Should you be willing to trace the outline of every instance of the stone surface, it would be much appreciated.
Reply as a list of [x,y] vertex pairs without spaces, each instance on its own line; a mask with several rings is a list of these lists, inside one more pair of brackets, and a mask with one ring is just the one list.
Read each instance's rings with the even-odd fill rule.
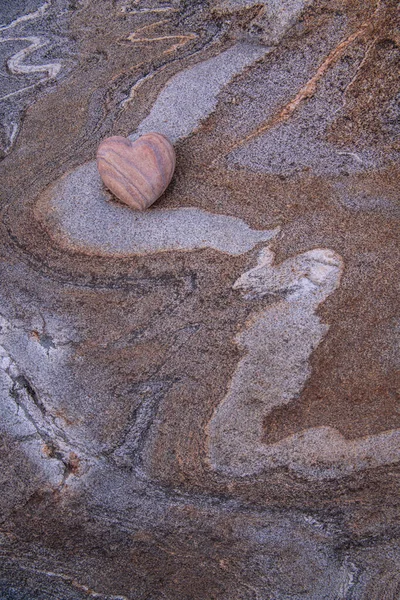
[[270,240],[278,233],[279,227],[272,230],[252,230],[243,220],[230,216],[214,213],[193,207],[151,210],[138,214],[114,201],[101,184],[97,170],[93,163],[88,163],[65,176],[40,199],[35,208],[38,220],[59,245],[91,254],[106,256],[126,256],[176,250],[193,250],[199,248],[211,248],[231,254],[241,254],[253,248],[260,242]]
[[[399,497],[400,452],[398,278],[399,246],[399,13],[395,0],[369,0],[365,2],[220,0],[213,2],[111,0],[3,2],[0,9],[1,94],[0,377],[0,595],[2,599],[207,600],[397,600],[400,594]],[[171,137],[177,154],[177,167],[169,188],[150,210],[137,214],[115,201],[102,185],[95,163],[97,146],[106,137],[120,135],[134,140],[153,129]]]

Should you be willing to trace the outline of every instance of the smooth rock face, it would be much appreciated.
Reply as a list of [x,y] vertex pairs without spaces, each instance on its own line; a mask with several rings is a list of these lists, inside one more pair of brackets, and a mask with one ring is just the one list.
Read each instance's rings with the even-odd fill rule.
[[90,255],[107,256],[133,256],[172,251],[183,251],[207,248],[234,255],[245,253],[255,247],[258,243],[268,241],[278,234],[279,228],[271,230],[252,230],[243,220],[230,216],[187,207],[171,209],[161,209],[137,213],[109,200],[99,177],[94,163],[88,163],[68,174],[48,190],[36,205],[35,214],[38,220],[52,238],[67,249],[76,250]]
[[[184,69],[169,80],[157,98],[149,113],[139,126],[138,131],[131,135],[131,139],[136,139],[137,135],[153,130],[159,131],[168,137],[173,142],[187,137],[195,131],[200,125],[217,107],[219,92],[235,77],[269,53],[273,49],[268,46],[239,42],[217,55],[196,64],[190,68]],[[128,98],[123,105],[132,100]]]
[[163,135],[152,132],[142,136],[134,142],[120,136],[112,136],[102,141],[97,152],[97,164],[100,175],[107,188],[120,200],[132,208],[140,210],[146,209],[160,197],[169,185],[175,168],[175,154],[172,144]]
[[[399,20],[398,1],[266,0],[166,1],[156,0],[22,0],[0,3],[0,155],[1,159],[0,277],[0,599],[59,600],[93,598],[105,600],[398,600],[400,596],[400,532],[399,289]],[[128,164],[133,141],[156,130],[172,141],[177,158],[175,175],[159,202],[146,211],[131,210],[107,191],[96,166],[96,151],[107,137]]]

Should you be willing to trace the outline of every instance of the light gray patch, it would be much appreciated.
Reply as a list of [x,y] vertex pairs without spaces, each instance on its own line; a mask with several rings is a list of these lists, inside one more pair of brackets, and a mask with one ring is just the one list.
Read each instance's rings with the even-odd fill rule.
[[338,287],[343,267],[340,257],[330,250],[318,249],[304,253],[275,266],[273,253],[265,248],[260,255],[258,265],[241,276],[233,286],[247,296],[271,296],[277,301],[260,313],[250,317],[249,325],[235,340],[246,353],[240,361],[231,381],[228,393],[216,410],[208,426],[210,457],[214,468],[229,476],[247,476],[278,467],[288,467],[304,476],[314,479],[338,477],[371,467],[400,462],[400,430],[395,430],[348,441],[335,429],[323,426],[307,429],[270,445],[262,444],[264,419],[274,407],[288,404],[300,394],[311,372],[309,361],[311,354],[327,332],[328,326],[322,323],[316,313],[317,307]]
[[164,135],[174,142],[191,134],[199,125],[201,121],[214,111],[217,105],[217,96],[221,89],[229,83],[233,77],[268,53],[270,49],[263,46],[242,43],[238,44],[214,57],[182,71],[170,79],[161,92],[147,117],[142,122],[136,132],[129,137],[134,140],[139,136],[152,131],[156,131]]
[[77,251],[91,253],[103,256],[126,256],[164,251],[193,250],[203,248],[210,248],[233,255],[241,254],[250,250],[259,242],[270,240],[278,233],[278,229],[270,230],[252,230],[245,222],[238,218],[210,213],[196,208],[188,208],[164,210],[151,209],[140,213],[117,203],[108,200],[94,162],[91,162],[77,169],[62,179],[51,192],[37,207],[36,211],[51,236],[55,238],[60,245]]
[[[52,485],[61,486],[69,475],[69,464],[71,456],[79,457],[81,474],[87,470],[97,449],[94,442],[90,440],[82,426],[68,422],[48,399],[55,394],[58,400],[64,394],[71,393],[71,375],[66,363],[71,354],[71,349],[64,347],[57,348],[54,342],[50,353],[35,336],[28,335],[23,329],[16,326],[0,316],[0,409],[1,414],[0,429],[11,438],[17,441],[22,449],[43,475]],[[62,387],[59,380],[63,381]]]
[[352,211],[359,212],[372,212],[395,218],[400,216],[400,206],[399,202],[377,195],[373,195],[367,191],[350,189],[344,184],[338,183],[335,187],[337,191],[339,204]]
[[255,170],[285,175],[292,175],[311,168],[314,173],[320,175],[332,174],[336,175],[345,174],[355,174],[377,168],[380,162],[378,157],[372,149],[361,150],[353,148],[339,149],[324,140],[322,132],[315,126],[306,126],[305,122],[299,119],[294,120],[277,126],[244,147],[232,153],[232,162]]
[[399,93],[388,102],[383,112],[382,117],[382,123],[385,130],[390,137],[390,138],[395,139],[400,136],[400,93]]
[[11,362],[4,350],[0,345],[0,404],[1,410],[0,431],[7,434],[12,439],[18,442],[22,450],[43,476],[48,481],[57,487],[62,483],[64,475],[65,467],[59,460],[45,455],[44,448],[44,440],[39,434],[33,422],[16,401],[13,397],[14,389],[14,384],[13,380],[7,372],[9,370]]

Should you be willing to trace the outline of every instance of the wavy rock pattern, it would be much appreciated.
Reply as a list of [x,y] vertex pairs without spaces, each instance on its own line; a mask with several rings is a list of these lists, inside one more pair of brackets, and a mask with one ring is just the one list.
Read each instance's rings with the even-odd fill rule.
[[[36,35],[34,30],[51,20],[52,15],[61,9],[62,3],[49,1],[41,4],[37,9],[22,15],[0,26],[0,44],[6,56],[6,70],[2,75],[3,87],[0,93],[0,127],[0,151],[8,153],[16,140],[20,126],[20,114],[33,100],[32,95],[35,90],[39,90],[56,79],[63,67],[62,61],[56,60],[49,62],[42,58],[44,52],[51,52],[54,46],[54,40],[52,34],[48,37],[48,32],[44,35]],[[20,48],[15,53],[14,48]],[[37,77],[38,73],[41,77]]]
[[133,138],[151,131],[158,131],[174,142],[191,134],[200,125],[201,121],[214,111],[217,104],[217,95],[232,79],[247,67],[253,64],[267,54],[271,49],[262,46],[239,43],[231,48],[176,75],[167,83],[154,104],[149,114],[140,125],[137,133],[132,136]]
[[316,309],[338,286],[343,265],[342,260],[332,251],[317,249],[288,260],[278,266],[274,266],[274,255],[269,251],[263,251],[256,267],[245,273],[235,283],[233,288],[242,290],[247,296],[258,297],[270,296],[275,301],[260,315],[250,317],[250,326],[236,338],[236,343],[246,350],[246,355],[240,362],[233,376],[228,394],[216,411],[209,426],[211,460],[214,467],[229,475],[244,476],[279,467],[287,467],[312,478],[328,478],[340,476],[370,467],[400,462],[400,429],[349,441],[335,429],[323,426],[306,430],[271,445],[262,445],[264,419],[273,408],[287,404],[299,396],[310,374],[308,359],[329,330],[315,314]]
[[[398,600],[399,549],[398,270],[398,103],[399,75],[398,5],[394,0],[334,3],[324,0],[219,0],[214,3],[152,0],[50,1],[29,0],[0,6],[1,100],[0,337],[0,597],[5,599],[204,600],[306,599],[311,600]],[[154,128],[172,138],[177,158],[175,174],[167,190],[150,210],[137,214],[115,201],[101,183],[94,160],[100,141],[109,136],[137,137]]]
[[109,200],[100,179],[95,165],[91,163],[80,168],[68,175],[39,202],[36,212],[51,236],[62,246],[74,250],[105,256],[130,256],[166,251],[211,248],[234,255],[243,253],[251,249],[258,243],[270,239],[276,235],[279,230],[254,231],[240,219],[223,215],[218,215],[195,208],[188,208],[165,210],[150,210],[140,214]]

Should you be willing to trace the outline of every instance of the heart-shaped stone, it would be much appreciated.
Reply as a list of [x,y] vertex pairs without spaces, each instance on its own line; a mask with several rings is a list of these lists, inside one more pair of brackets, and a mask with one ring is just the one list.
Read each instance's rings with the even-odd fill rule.
[[158,133],[150,133],[142,136],[133,142],[126,138],[119,136],[112,136],[102,141],[97,151],[97,165],[101,178],[105,185],[118,199],[132,208],[140,210],[146,209],[160,197],[170,183],[175,167],[175,152],[173,146],[166,137]]

